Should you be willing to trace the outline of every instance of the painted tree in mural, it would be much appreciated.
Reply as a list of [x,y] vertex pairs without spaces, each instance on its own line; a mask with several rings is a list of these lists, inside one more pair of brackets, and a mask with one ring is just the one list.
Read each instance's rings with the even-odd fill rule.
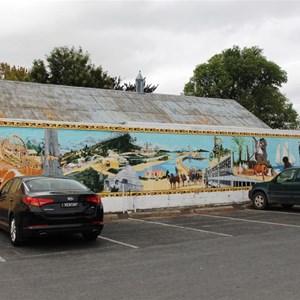
[[286,72],[273,62],[266,59],[263,55],[263,50],[256,47],[246,48],[240,49],[237,45],[232,48],[225,50],[220,54],[216,54],[205,63],[197,65],[191,78],[184,88],[184,94],[194,96],[218,98],[235,100],[272,128],[289,129],[294,129],[299,127],[299,117],[291,102],[279,90],[283,83],[287,83],[287,76]]
[[243,149],[246,143],[246,139],[243,137],[235,136],[237,137],[232,137],[232,140],[234,144],[234,148],[236,148],[238,153],[238,163],[242,162]]

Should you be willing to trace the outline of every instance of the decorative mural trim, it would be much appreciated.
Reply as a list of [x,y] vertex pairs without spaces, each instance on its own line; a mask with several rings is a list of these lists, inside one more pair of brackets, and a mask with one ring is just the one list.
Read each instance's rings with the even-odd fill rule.
[[119,192],[117,193],[98,193],[103,197],[111,197],[132,196],[144,196],[149,195],[149,196],[154,195],[158,195],[179,194],[194,194],[222,192],[237,191],[243,190],[248,191],[250,187],[233,187],[229,188],[214,188],[192,189],[181,190],[175,191],[174,190],[170,191],[161,190],[161,191],[138,192],[125,192],[124,194]]
[[30,121],[6,121],[0,120],[0,126],[7,127],[21,127],[38,128],[61,129],[93,130],[102,131],[132,132],[159,133],[182,134],[212,135],[237,136],[246,136],[265,137],[300,138],[300,131],[299,134],[277,133],[273,133],[243,132],[238,131],[206,130],[177,129],[161,128],[153,128],[125,126],[121,126],[95,125],[61,123],[38,122]]

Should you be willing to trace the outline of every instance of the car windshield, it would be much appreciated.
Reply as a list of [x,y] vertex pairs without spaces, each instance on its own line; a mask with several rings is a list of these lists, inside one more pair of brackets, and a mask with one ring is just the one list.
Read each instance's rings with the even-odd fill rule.
[[33,192],[42,191],[54,191],[73,190],[83,190],[87,192],[88,188],[79,182],[71,179],[57,178],[38,178],[28,181],[26,184],[29,190]]
[[289,182],[293,180],[294,175],[296,171],[295,169],[288,169],[282,172],[282,173],[278,175],[277,180],[277,182]]

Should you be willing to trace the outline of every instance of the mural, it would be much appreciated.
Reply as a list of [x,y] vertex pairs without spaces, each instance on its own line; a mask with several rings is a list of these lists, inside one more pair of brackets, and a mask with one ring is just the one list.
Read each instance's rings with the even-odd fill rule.
[[294,166],[299,166],[300,138],[278,137],[266,137],[190,134],[183,134],[148,132],[123,132],[92,130],[30,128],[0,127],[0,178],[2,184],[12,177],[19,175],[62,175],[71,176],[83,182],[95,192],[114,192],[125,193],[129,192],[174,191],[201,189],[209,187],[238,187],[249,186],[253,182],[270,180],[284,168],[284,164]]

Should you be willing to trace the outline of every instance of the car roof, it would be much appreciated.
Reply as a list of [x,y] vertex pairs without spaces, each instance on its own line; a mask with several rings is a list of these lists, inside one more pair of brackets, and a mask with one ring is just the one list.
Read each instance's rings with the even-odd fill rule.
[[56,179],[60,179],[75,180],[75,179],[65,176],[55,176],[39,175],[30,175],[32,176],[28,175],[30,176],[17,176],[13,178],[18,178],[25,182],[27,182],[31,180],[40,179],[47,179],[51,178]]

